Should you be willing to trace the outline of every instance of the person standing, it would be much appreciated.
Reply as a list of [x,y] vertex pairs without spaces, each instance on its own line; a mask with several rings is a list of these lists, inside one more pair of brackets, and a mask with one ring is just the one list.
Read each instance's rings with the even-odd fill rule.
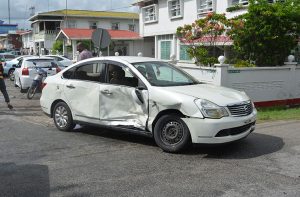
[[78,50],[80,54],[79,53],[78,61],[84,60],[85,59],[92,58],[93,56],[91,52],[87,50],[85,46],[84,47],[83,42],[82,44],[81,42],[77,44],[77,50]]
[[6,85],[5,85],[3,73],[4,69],[1,62],[0,63],[0,89],[5,99],[5,103],[6,102],[9,109],[13,109],[13,107],[10,103],[9,95],[8,94],[6,89]]

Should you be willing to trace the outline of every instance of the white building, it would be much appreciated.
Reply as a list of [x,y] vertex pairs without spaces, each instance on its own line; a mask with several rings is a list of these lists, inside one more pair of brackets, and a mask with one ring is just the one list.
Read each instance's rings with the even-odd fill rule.
[[[67,29],[95,29],[100,28],[113,30],[117,31],[120,30],[134,32],[137,34],[139,33],[139,16],[137,13],[119,12],[92,11],[84,10],[58,10],[48,12],[40,13],[34,16],[33,16],[28,20],[32,22],[33,34],[34,52],[39,54],[43,53],[47,50],[50,51],[60,30]],[[154,47],[152,42],[147,43],[147,39],[145,40],[147,47],[144,47],[143,43],[138,43],[140,49],[145,48],[151,48],[151,46],[147,45],[148,43]],[[127,52],[128,51],[135,51],[129,47],[133,44],[125,43],[122,39],[124,47],[128,47]],[[147,51],[140,51],[148,56],[152,56],[152,49]],[[126,54],[129,55],[134,55],[132,54]]]
[[[161,59],[170,59],[170,56],[174,54],[179,61],[190,61],[186,51],[187,47],[182,43],[179,40],[176,36],[176,28],[185,24],[192,24],[195,20],[206,16],[209,12],[226,13],[226,18],[231,18],[247,12],[248,0],[139,0],[133,5],[138,5],[140,8],[140,35],[146,38],[154,38],[155,42],[155,57]],[[228,13],[226,9],[232,7],[239,4],[241,9],[236,10]],[[270,3],[277,0],[269,0]],[[226,47],[225,52],[226,54]]]
[[22,53],[26,54],[30,54],[33,50],[34,46],[33,36],[33,32],[30,30],[31,31],[26,31],[20,34],[22,39]]

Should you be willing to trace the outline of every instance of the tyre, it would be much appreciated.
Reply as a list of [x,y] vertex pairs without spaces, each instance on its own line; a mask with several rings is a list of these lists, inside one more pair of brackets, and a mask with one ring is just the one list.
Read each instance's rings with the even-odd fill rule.
[[11,81],[14,81],[14,71],[12,68],[10,71],[9,69],[8,76]]
[[56,128],[62,131],[71,131],[75,126],[74,122],[73,124],[73,120],[72,116],[71,111],[67,104],[63,102],[60,102],[56,104],[53,111],[53,118]]
[[28,90],[27,93],[27,97],[28,99],[32,99],[35,94],[37,90],[38,86],[33,87],[32,85]]
[[187,126],[183,120],[177,115],[173,114],[169,115],[165,115],[160,118],[155,125],[154,130],[154,138],[157,145],[165,151],[167,152],[174,153],[179,152],[187,148],[191,143],[191,139],[189,130]]

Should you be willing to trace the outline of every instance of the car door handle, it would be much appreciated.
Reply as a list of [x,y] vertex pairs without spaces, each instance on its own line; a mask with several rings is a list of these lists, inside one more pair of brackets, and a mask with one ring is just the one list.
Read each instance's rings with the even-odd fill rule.
[[76,87],[71,84],[70,85],[66,85],[67,88],[74,89]]
[[108,90],[101,90],[102,95],[103,94],[110,95],[113,94]]

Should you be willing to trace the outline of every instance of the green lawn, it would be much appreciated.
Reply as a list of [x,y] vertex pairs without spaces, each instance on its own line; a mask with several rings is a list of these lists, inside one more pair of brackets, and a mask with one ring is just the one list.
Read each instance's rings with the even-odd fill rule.
[[281,120],[300,120],[300,107],[293,108],[279,107],[275,107],[271,108],[262,108],[258,109],[258,122],[272,121]]

